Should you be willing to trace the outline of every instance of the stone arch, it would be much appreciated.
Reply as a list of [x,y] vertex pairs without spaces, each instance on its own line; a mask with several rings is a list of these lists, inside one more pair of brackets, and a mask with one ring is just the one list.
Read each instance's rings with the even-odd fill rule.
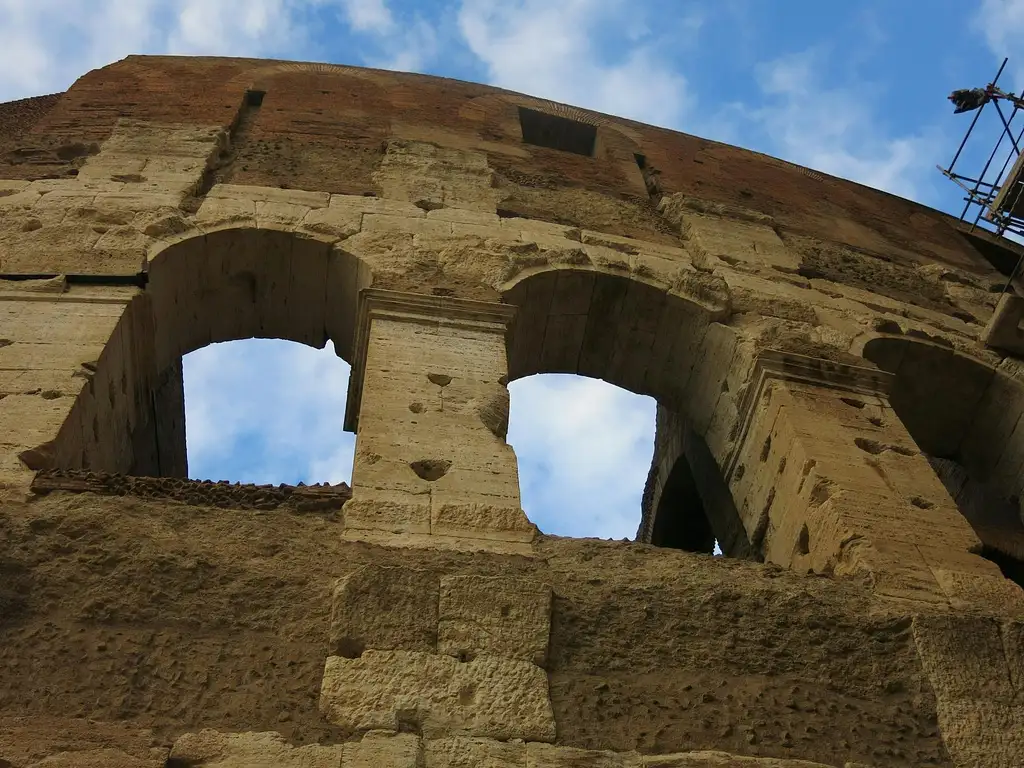
[[[686,431],[692,445],[690,464],[675,473],[678,480],[690,469],[700,479],[693,486],[679,485],[689,498],[676,498],[692,507],[698,498],[718,538],[734,554],[745,556],[750,549],[718,464],[702,437],[707,430],[733,360],[736,339],[729,328],[717,322],[728,312],[710,296],[690,298],[632,273],[596,268],[568,266],[527,272],[504,286],[503,301],[517,306],[516,317],[507,339],[510,381],[541,373],[570,373],[599,379],[631,392],[652,397],[659,403],[659,434],[677,436]],[[650,542],[656,523],[653,514],[645,514],[637,538]],[[668,482],[677,458],[686,463],[680,448],[663,468],[662,486]],[[650,506],[653,486],[649,480],[644,505]],[[662,424],[662,419],[673,419],[671,427]],[[729,425],[719,425],[719,429],[729,432]]]
[[718,315],[716,309],[674,292],[657,283],[626,272],[581,266],[562,266],[523,272],[501,288],[503,302],[517,306],[516,318],[508,337],[509,381],[540,373],[572,373],[599,379],[637,394],[652,396],[661,403],[679,406],[685,402],[687,388],[695,384],[694,364],[706,332]]
[[371,283],[370,270],[355,257],[323,240],[276,229],[242,227],[222,229],[162,244],[150,257],[147,285],[127,305],[57,436],[53,469],[81,469],[124,474],[183,477],[187,474],[181,356],[212,343],[249,338],[278,338],[321,348],[333,340],[338,355],[351,363],[358,292]]
[[1024,382],[1007,359],[999,368],[938,343],[902,336],[884,336],[871,339],[864,345],[863,356],[894,376],[889,402],[938,475],[983,544],[982,554],[997,563],[1005,574],[1024,586],[1024,527],[1021,500],[1024,484]]

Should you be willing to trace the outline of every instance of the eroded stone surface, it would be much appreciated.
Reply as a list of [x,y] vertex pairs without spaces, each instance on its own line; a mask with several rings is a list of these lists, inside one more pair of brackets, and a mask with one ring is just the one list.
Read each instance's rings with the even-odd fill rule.
[[554,740],[555,731],[544,671],[531,663],[485,656],[463,664],[450,656],[407,651],[366,651],[358,658],[328,657],[320,700],[321,710],[332,723],[359,730],[382,729],[396,731],[413,727],[429,739],[458,734],[504,739]]
[[440,584],[438,651],[462,660],[488,656],[526,660],[543,667],[546,660],[550,627],[551,589],[548,585],[516,579],[463,576],[443,577]]
[[332,602],[330,643],[333,654],[356,659],[365,649],[434,652],[437,646],[438,626],[438,577],[431,572],[405,568],[380,568],[366,566],[339,580],[334,589]]

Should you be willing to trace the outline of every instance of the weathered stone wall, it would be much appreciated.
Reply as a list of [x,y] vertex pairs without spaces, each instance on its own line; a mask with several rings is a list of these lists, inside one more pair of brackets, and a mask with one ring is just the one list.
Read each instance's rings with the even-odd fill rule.
[[[339,67],[244,60],[134,57],[85,76],[36,120],[18,122],[0,166],[0,664],[0,758],[13,765],[342,765],[677,766],[1018,765],[1021,745],[1024,593],[1018,583],[1024,467],[1024,369],[1017,358],[1016,290],[993,266],[1015,246],[965,237],[939,212],[742,150],[473,84]],[[351,493],[210,487],[187,482],[181,356],[211,343],[257,336],[333,347],[352,367],[346,427],[358,434]],[[506,439],[509,380],[553,372],[588,375],[658,399],[658,441],[637,539],[671,544],[657,532],[701,522],[729,557],[719,559],[650,546],[545,539],[520,507],[516,456]],[[591,156],[523,142],[519,106],[573,119],[595,128]]]

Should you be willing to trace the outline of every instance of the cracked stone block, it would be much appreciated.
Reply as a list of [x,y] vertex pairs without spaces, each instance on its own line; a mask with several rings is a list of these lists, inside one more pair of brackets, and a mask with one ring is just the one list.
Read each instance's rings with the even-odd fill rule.
[[365,734],[360,741],[346,743],[344,747],[343,764],[345,768],[415,768],[419,767],[420,741],[418,735],[405,733],[395,734],[388,732],[372,731]]
[[489,657],[462,663],[449,656],[407,651],[370,651],[353,660],[331,655],[326,662],[320,699],[320,710],[331,723],[356,730],[415,731],[428,738],[458,735],[488,737],[502,740],[515,739],[551,741],[555,738],[555,726],[546,673],[534,664],[522,661]]
[[640,755],[634,752],[626,753],[619,753],[608,751],[589,750],[538,743],[528,743],[527,748],[527,768],[643,768]]
[[403,650],[433,653],[437,642],[439,577],[428,571],[398,567],[366,566],[338,580],[333,593],[330,628],[330,647],[333,654],[349,658],[356,658],[365,650]]
[[542,667],[546,661],[549,637],[552,594],[550,586],[532,581],[499,577],[465,576],[449,576],[441,579],[438,621],[438,652],[463,660],[491,656],[524,660]]
[[167,765],[177,768],[270,768],[342,768],[343,745],[311,745],[296,747],[289,744],[276,732],[223,733],[213,730],[205,729],[197,733],[191,733],[180,737],[174,744]]
[[454,737],[425,742],[424,746],[425,768],[527,768],[526,744],[520,741],[514,742],[505,742],[481,738]]

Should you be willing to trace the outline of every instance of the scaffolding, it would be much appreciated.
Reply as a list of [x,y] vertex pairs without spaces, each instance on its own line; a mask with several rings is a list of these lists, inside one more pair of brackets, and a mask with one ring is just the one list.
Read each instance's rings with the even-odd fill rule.
[[[985,88],[967,89],[954,92],[949,98],[958,107],[957,112],[975,111],[974,117],[948,168],[939,166],[939,170],[965,192],[963,209],[959,220],[970,224],[970,232],[980,227],[1001,236],[1013,235],[1024,238],[1024,154],[1020,151],[1024,145],[1024,124],[1015,132],[1014,120],[1024,109],[1024,97],[1003,91],[997,84],[1009,59],[1004,59],[995,77]],[[998,137],[980,173],[976,176],[960,174],[954,169],[989,104],[994,110],[1000,122],[989,121],[998,129]],[[1006,154],[998,173],[992,176],[1002,152]]]

